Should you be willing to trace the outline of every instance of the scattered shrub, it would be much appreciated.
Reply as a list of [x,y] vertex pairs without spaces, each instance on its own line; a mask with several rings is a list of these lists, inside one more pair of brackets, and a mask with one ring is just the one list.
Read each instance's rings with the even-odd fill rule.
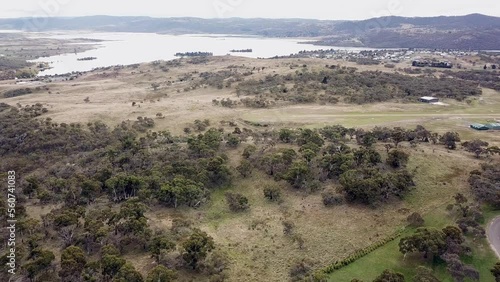
[[322,193],[323,204],[326,206],[330,206],[341,205],[344,203],[344,198],[342,195],[338,194],[332,189],[329,189]]
[[414,213],[413,213],[407,217],[407,222],[408,222],[410,226],[415,227],[420,227],[424,225],[424,220],[420,214],[416,212]]
[[227,194],[226,192],[226,200],[228,204],[231,211],[235,212],[239,212],[247,210],[249,207],[249,203],[247,198],[241,194],[228,192]]
[[278,187],[270,186],[268,186],[263,189],[264,194],[265,198],[266,198],[270,201],[271,201],[275,202],[280,200],[281,198],[281,189]]

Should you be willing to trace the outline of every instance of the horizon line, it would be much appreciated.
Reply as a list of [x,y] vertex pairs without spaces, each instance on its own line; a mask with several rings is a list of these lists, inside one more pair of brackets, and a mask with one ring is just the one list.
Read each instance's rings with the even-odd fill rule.
[[69,16],[57,16],[53,17],[49,16],[29,16],[7,17],[0,17],[0,20],[31,19],[36,18],[65,19],[70,19],[92,17],[100,17],[123,18],[138,18],[161,19],[190,19],[217,20],[239,19],[248,20],[256,19],[263,20],[304,20],[327,21],[363,21],[373,19],[390,17],[409,18],[428,18],[451,17],[463,17],[475,15],[478,15],[487,17],[500,18],[500,16],[496,16],[479,13],[471,13],[467,14],[447,15],[425,16],[412,16],[390,15],[378,17],[374,17],[362,19],[328,19],[312,18],[290,17],[279,17],[275,18],[265,17],[207,17],[185,16],[167,16],[163,17],[159,16],[129,15],[113,15],[97,14],[91,15]]

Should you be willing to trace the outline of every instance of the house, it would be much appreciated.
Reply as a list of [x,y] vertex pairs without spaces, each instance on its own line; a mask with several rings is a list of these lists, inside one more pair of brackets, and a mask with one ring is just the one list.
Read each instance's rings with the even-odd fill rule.
[[439,102],[439,98],[434,97],[424,96],[425,97],[420,97],[420,101],[426,103],[435,103]]
[[426,67],[445,68],[451,68],[454,66],[449,62],[443,61],[437,62],[435,61],[431,62],[426,60],[420,61],[422,60],[415,60],[412,62],[412,66],[415,67]]
[[473,123],[475,124],[471,124],[470,127],[471,128],[477,130],[489,130],[489,128],[485,125],[477,123]]
[[416,60],[412,62],[412,66],[415,67],[424,67],[429,66],[429,63],[426,61],[424,61]]
[[432,62],[431,65],[432,67],[441,68],[451,68],[454,66],[449,62]]
[[490,123],[485,125],[488,129],[493,130],[500,130],[500,123]]

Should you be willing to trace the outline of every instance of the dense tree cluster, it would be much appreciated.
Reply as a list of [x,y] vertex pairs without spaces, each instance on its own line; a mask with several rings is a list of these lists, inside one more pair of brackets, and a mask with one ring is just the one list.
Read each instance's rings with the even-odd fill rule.
[[491,270],[492,275],[495,277],[495,282],[499,282],[500,280],[500,262],[497,262],[493,268]]
[[[446,263],[448,271],[455,281],[463,281],[466,277],[479,282],[479,272],[471,266],[462,262],[461,257],[465,252],[466,248],[464,245],[465,239],[460,229],[454,226],[448,226],[441,230],[433,228],[420,228],[412,235],[405,237],[400,240],[399,247],[401,252],[406,255],[410,253],[418,253],[422,254],[424,258],[428,258],[435,262],[442,261]],[[421,276],[425,273],[421,272],[417,275]]]
[[498,209],[500,208],[500,192],[499,188],[500,182],[500,165],[496,164],[483,164],[481,170],[476,170],[471,173],[469,179],[469,183],[471,187],[472,191],[476,197],[480,202],[487,203]]
[[229,69],[231,70],[223,70],[216,72],[203,72],[198,75],[202,80],[200,84],[209,86],[214,87],[218,89],[222,89],[225,87],[230,87],[234,82],[241,81],[243,75],[238,73],[236,70]]
[[431,96],[463,100],[468,97],[481,95],[481,91],[476,82],[452,78],[437,78],[433,76],[421,76],[415,77],[399,74],[376,71],[357,72],[355,68],[343,68],[332,69],[311,72],[305,69],[297,71],[293,74],[281,75],[269,75],[259,80],[251,79],[240,82],[236,88],[238,96],[256,96],[270,100],[298,103],[311,103],[315,102],[336,103],[340,100],[350,103],[364,104],[398,99],[408,101],[414,101],[423,96]]
[[369,168],[367,169],[362,169],[350,170],[340,176],[340,181],[346,194],[346,199],[351,202],[357,201],[366,204],[374,205],[380,202],[386,201],[392,197],[403,198],[410,188],[414,186],[413,177],[408,171],[404,170],[393,172],[384,173],[377,169]]
[[206,257],[208,253],[212,251],[215,247],[214,243],[212,238],[210,237],[204,232],[200,230],[196,230],[182,245],[184,249],[183,257],[187,264],[193,269],[199,268],[199,263]]
[[[341,126],[328,126],[318,130],[304,129],[282,129],[277,132],[275,138],[285,144],[298,146],[298,150],[290,148],[269,149],[268,153],[255,155],[250,159],[256,159],[260,169],[277,180],[285,180],[293,187],[307,191],[316,191],[322,182],[331,181],[339,183],[341,187],[336,191],[329,190],[323,193],[323,203],[328,206],[343,203],[342,195],[349,202],[359,202],[371,205],[375,205],[394,198],[402,198],[413,185],[413,176],[405,168],[410,155],[402,150],[388,150],[387,165],[382,164],[382,155],[372,146],[378,141],[399,143],[404,141],[415,140],[423,142],[429,141],[431,133],[421,126],[414,130],[377,128],[370,132],[362,130],[349,129]],[[354,148],[347,145],[348,138],[355,138],[362,147]]]
[[5,98],[9,98],[14,97],[25,95],[33,93],[33,89],[29,88],[22,88],[20,89],[10,90],[3,93],[3,95]]
[[484,238],[486,233],[485,229],[482,226],[484,219],[480,206],[474,203],[469,201],[463,194],[460,193],[455,195],[455,203],[448,206],[448,209],[453,212],[454,210],[457,214],[458,218],[456,222],[458,226],[464,234],[473,236],[476,238]]
[[477,157],[475,158],[481,158],[481,156],[486,156],[498,154],[500,155],[500,148],[496,146],[494,146],[488,147],[490,143],[477,139],[475,139],[475,140],[463,142],[462,145],[465,150],[472,153]]
[[[55,202],[59,205],[39,220],[27,217],[20,206],[16,217],[19,221],[19,239],[26,242],[27,249],[20,248],[17,258],[20,267],[19,274],[34,281],[144,281],[144,277],[122,256],[131,250],[150,253],[160,265],[150,271],[145,281],[171,281],[176,275],[172,265],[164,265],[165,254],[178,250],[174,267],[199,268],[214,248],[213,240],[206,234],[186,226],[181,234],[174,230],[161,234],[150,228],[146,214],[151,203],[173,208],[183,205],[193,207],[203,204],[208,198],[210,190],[230,184],[231,173],[227,164],[227,158],[219,151],[224,137],[219,130],[209,129],[204,133],[187,137],[174,137],[167,132],[156,132],[146,131],[139,137],[142,127],[152,128],[148,119],[144,118],[134,122],[124,122],[112,129],[100,122],[89,123],[85,126],[80,124],[57,124],[48,119],[37,120],[17,109],[0,104],[0,127],[2,131],[0,142],[1,168],[5,171],[15,170],[18,175],[19,201],[23,202],[30,198],[39,200],[42,204]],[[47,244],[62,246],[61,259],[56,258],[55,253],[46,249]],[[113,208],[92,205],[97,199],[108,197]],[[204,265],[203,271],[209,271],[210,265]],[[97,260],[93,253],[101,254]]]
[[179,52],[174,55],[177,57],[202,57],[213,56],[213,53],[211,52],[203,52],[199,51],[197,52]]
[[[376,127],[371,131],[330,125],[320,129],[290,129],[254,131],[237,127],[236,122],[223,122],[220,126],[231,126],[229,134],[222,128],[212,128],[209,120],[196,120],[182,136],[174,136],[166,131],[153,132],[154,120],[144,117],[111,127],[101,122],[58,124],[49,119],[36,119],[25,111],[0,104],[0,171],[16,170],[19,175],[19,202],[37,201],[41,204],[56,204],[55,208],[37,220],[27,217],[22,207],[17,210],[19,234],[27,246],[18,254],[23,276],[39,281],[171,281],[182,267],[220,277],[226,263],[215,251],[215,243],[209,235],[192,227],[186,220],[174,219],[171,230],[156,230],[149,225],[148,212],[151,206],[175,209],[196,208],[208,202],[212,191],[224,188],[228,209],[236,213],[248,210],[251,204],[247,196],[230,190],[234,177],[249,177],[254,173],[266,174],[281,183],[257,188],[268,201],[282,203],[283,184],[307,192],[319,191],[323,187],[332,187],[321,192],[323,205],[328,206],[357,202],[373,206],[404,197],[413,186],[413,175],[405,168],[411,159],[410,150],[402,143],[439,142],[449,147],[459,141],[459,134],[449,133],[440,136],[419,125],[414,129]],[[452,229],[427,232],[422,238],[408,240],[404,245],[405,252],[426,252],[440,256],[459,277],[460,271],[470,273],[452,254],[446,255],[452,247],[461,249],[460,244],[450,245],[449,239],[457,236]],[[477,197],[490,202],[495,200],[498,172],[493,164],[471,174],[470,182]],[[458,196],[452,210],[459,212],[458,231],[465,234],[484,235],[479,227],[481,218],[475,206]],[[136,253],[147,253],[159,264],[144,277],[124,257],[132,251]],[[306,241],[295,230],[293,222],[286,218],[283,222],[284,234],[302,249]],[[241,146],[239,164],[231,167],[227,153],[235,152]],[[415,215],[410,222],[413,226],[422,225],[421,218]],[[61,246],[60,253],[46,246]],[[254,144],[243,145],[251,139]]]
[[462,71],[454,72],[448,70],[444,72],[447,76],[454,77],[460,79],[469,81],[473,81],[477,83],[480,83],[482,87],[490,88],[495,90],[500,91],[500,77],[498,71]]
[[413,277],[413,281],[416,282],[438,282],[442,281],[435,276],[434,276],[431,269],[421,266],[419,266],[416,271],[416,275]]
[[395,272],[391,270],[385,269],[382,274],[376,278],[373,282],[404,282],[405,280],[404,275],[400,273]]
[[207,192],[202,183],[189,179],[187,179],[183,176],[178,176],[172,180],[162,185],[160,189],[157,194],[157,198],[159,202],[166,206],[170,206],[176,208],[180,205],[185,205],[191,207],[200,205],[201,202],[204,201],[207,196]]

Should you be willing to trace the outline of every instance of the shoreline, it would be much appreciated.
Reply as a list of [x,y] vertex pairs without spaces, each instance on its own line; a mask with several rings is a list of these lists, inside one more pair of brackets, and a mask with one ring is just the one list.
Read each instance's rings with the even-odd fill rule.
[[17,74],[21,72],[30,73],[35,77],[39,74],[42,69],[47,69],[49,61],[48,58],[55,56],[74,53],[83,53],[87,51],[98,49],[101,43],[91,39],[80,38],[78,39],[58,39],[47,37],[33,37],[28,33],[18,33],[14,32],[10,33],[4,33],[0,32],[0,49],[2,49],[2,55],[0,58],[0,77],[2,80],[13,79],[18,76]]

